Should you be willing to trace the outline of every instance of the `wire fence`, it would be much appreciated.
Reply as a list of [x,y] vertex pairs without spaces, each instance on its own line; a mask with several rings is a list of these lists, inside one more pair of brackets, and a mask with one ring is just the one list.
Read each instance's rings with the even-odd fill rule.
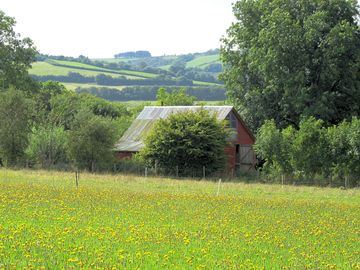
[[113,173],[129,174],[144,177],[163,177],[181,179],[193,179],[198,180],[202,179],[213,180],[223,179],[223,181],[254,183],[262,183],[288,185],[300,186],[301,185],[310,186],[329,187],[352,188],[356,188],[360,187],[360,177],[349,176],[325,177],[321,175],[305,176],[274,175],[270,175],[260,171],[261,170],[220,170],[213,172],[204,166],[197,169],[184,168],[180,166],[175,166],[172,168],[166,170],[161,168],[151,167],[125,160],[114,165]]

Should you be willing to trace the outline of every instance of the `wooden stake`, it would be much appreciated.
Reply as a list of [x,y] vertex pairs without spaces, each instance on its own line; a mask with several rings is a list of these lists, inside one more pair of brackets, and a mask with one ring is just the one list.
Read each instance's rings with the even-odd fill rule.
[[78,189],[78,187],[79,173],[77,169],[75,173],[76,186]]
[[218,182],[218,187],[216,196],[220,195],[219,194],[221,182],[221,180],[222,182],[221,177]]
[[148,168],[146,166],[145,168],[145,178],[147,178],[148,172]]
[[206,177],[206,169],[204,165],[203,167],[203,179],[207,178]]

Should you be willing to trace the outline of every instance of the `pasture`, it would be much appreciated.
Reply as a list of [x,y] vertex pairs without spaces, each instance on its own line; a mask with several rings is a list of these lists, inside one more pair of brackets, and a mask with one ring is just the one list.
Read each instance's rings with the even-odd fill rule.
[[273,269],[360,269],[360,193],[358,189],[343,190],[339,189],[222,182],[220,187],[217,182],[147,178],[119,175],[101,175],[81,174],[78,189],[73,174],[69,173],[24,170],[18,171],[0,169],[0,269],[61,269],[87,268],[112,269]]
[[[62,61],[56,60],[52,60],[52,62],[36,62],[32,64],[32,68],[28,72],[33,75],[44,76],[50,75],[59,76],[67,76],[69,72],[79,73],[84,76],[96,76],[102,74],[113,77],[125,76],[128,79],[136,79],[153,78],[157,76],[156,74],[135,71],[125,70],[114,70],[99,68],[98,67],[80,63],[76,62]],[[52,63],[58,64],[60,65],[53,65]]]

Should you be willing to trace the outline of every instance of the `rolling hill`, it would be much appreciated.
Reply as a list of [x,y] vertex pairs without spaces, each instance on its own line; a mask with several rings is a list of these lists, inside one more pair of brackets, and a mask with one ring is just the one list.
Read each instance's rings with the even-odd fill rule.
[[[206,89],[209,90],[210,99],[224,100],[224,85],[217,78],[218,74],[221,70],[221,65],[218,52],[211,51],[206,53],[199,53],[175,56],[163,56],[140,58],[128,58],[92,59],[82,56],[77,58],[62,56],[56,56],[40,55],[37,62],[35,62],[29,72],[36,80],[41,81],[53,80],[61,82],[70,90],[80,92],[88,92],[101,97],[106,92],[107,99],[116,99],[115,97],[128,100],[137,100],[142,97],[143,100],[152,100],[156,98],[156,88],[165,87],[170,91],[179,87],[187,89],[201,100],[206,99]],[[139,92],[134,95],[136,90],[145,93],[139,96]]]

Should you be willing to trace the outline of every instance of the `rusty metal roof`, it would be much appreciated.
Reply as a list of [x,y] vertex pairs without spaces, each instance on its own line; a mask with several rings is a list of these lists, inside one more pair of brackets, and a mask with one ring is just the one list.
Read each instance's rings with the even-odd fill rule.
[[144,137],[158,119],[165,118],[171,114],[179,112],[190,111],[197,111],[202,108],[212,113],[216,113],[218,120],[224,120],[234,107],[230,106],[145,106],[143,110],[133,122],[129,128],[115,146],[115,151],[136,152],[140,150],[144,147],[143,140]]

